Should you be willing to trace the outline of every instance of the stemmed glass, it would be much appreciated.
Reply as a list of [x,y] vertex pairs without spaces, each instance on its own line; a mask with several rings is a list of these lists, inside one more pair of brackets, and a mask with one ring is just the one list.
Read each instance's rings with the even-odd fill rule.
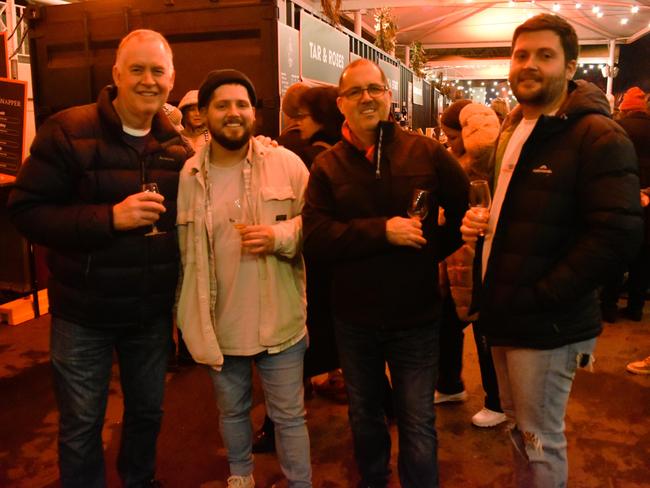
[[[488,181],[484,180],[474,180],[470,182],[469,201],[470,208],[474,210],[478,214],[483,217],[488,217],[491,205],[491,194]],[[480,231],[479,233],[480,237],[485,235],[485,231]]]
[[421,222],[425,219],[429,212],[429,208],[430,192],[426,190],[416,188],[413,191],[410,205],[406,213],[412,218],[418,218]]
[[[156,182],[150,182],[148,183],[143,183],[141,186],[141,190],[144,192],[149,192],[153,193],[160,194],[159,188]],[[153,236],[162,235],[166,233],[165,231],[159,231],[155,223],[153,223],[151,231],[145,234],[145,236]]]

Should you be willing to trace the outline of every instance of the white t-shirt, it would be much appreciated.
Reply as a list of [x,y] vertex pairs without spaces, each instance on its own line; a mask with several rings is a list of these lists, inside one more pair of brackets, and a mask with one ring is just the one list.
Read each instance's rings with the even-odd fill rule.
[[486,233],[482,255],[482,277],[484,280],[491,249],[495,230],[497,226],[500,213],[511,178],[521,153],[522,148],[528,138],[532,132],[539,118],[533,119],[522,119],[514,131],[509,140],[503,156],[499,174],[492,202],[488,224],[488,230]]
[[217,338],[223,354],[247,356],[256,354],[265,350],[259,343],[260,303],[260,291],[257,260],[255,256],[242,252],[240,234],[229,220],[228,207],[237,199],[243,200],[244,186],[242,171],[244,160],[229,168],[210,165],[208,173],[213,220],[214,252],[216,264],[217,284],[217,300],[215,313]]

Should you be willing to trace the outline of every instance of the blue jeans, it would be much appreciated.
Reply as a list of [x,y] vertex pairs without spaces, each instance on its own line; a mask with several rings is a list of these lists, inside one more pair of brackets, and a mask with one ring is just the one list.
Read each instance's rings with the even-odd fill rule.
[[513,423],[511,430],[515,463],[516,486],[523,488],[555,488],[566,487],[568,475],[567,444],[564,432],[564,419],[569,396],[576,369],[589,363],[596,342],[595,338],[553,349],[544,350],[507,347],[492,347],[492,354],[497,375],[501,402],[504,412]]
[[155,473],[156,443],[161,424],[164,381],[167,363],[171,330],[171,316],[161,316],[137,327],[106,329],[93,329],[52,316],[51,335],[51,358],[54,374],[54,389],[60,415],[59,424],[59,466],[62,487],[97,488],[106,486],[102,439],[102,430],[107,402],[114,350],[117,352],[124,403],[123,425],[118,462],[118,470],[125,487],[137,487],[152,479]]
[[264,390],[266,411],[275,426],[276,449],[281,468],[291,488],[311,487],[311,467],[309,438],[305,418],[303,376],[303,360],[307,345],[307,339],[303,338],[299,343],[277,354],[260,353],[254,356],[225,356],[221,371],[210,370],[215,390],[216,399],[220,414],[220,423],[221,433],[227,453],[231,475],[245,476],[253,473],[252,439],[253,433],[250,417],[250,412],[252,405],[252,364],[255,363]]
[[362,480],[360,487],[386,487],[390,473],[389,467],[391,442],[383,407],[385,390],[385,366],[387,362],[391,377],[399,434],[398,470],[401,486],[405,488],[438,487],[437,450],[437,440],[433,400],[438,364],[438,324],[403,330],[360,327],[336,321],[336,332],[339,354],[349,400],[349,418],[353,437],[355,456]]

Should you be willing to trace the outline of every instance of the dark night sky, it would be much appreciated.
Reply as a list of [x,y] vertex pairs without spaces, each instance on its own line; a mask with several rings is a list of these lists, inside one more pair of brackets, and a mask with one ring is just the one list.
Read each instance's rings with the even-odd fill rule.
[[646,35],[630,45],[621,45],[618,65],[620,70],[618,75],[614,80],[614,93],[620,93],[625,91],[632,86],[638,86],[646,92],[650,91],[650,35]]

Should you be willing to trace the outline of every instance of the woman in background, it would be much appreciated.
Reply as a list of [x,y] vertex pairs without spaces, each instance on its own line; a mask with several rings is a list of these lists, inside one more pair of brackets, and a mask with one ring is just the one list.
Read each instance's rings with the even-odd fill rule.
[[[463,308],[470,300],[472,285],[459,283],[452,277],[463,275],[461,268],[465,265],[464,276],[468,276],[471,284],[471,260],[467,263],[459,256],[467,250],[462,247],[441,264],[441,290],[444,297],[440,343],[439,378],[436,387],[435,404],[462,402],[468,397],[461,377],[464,334],[463,330],[473,319],[462,314]],[[446,135],[449,148],[466,172],[470,180],[487,179],[491,169],[500,123],[494,111],[486,106],[466,100],[459,100],[450,105],[441,116],[441,125]],[[472,417],[472,423],[479,427],[493,427],[505,421],[506,417],[501,408],[496,375],[489,346],[480,330],[480,320],[473,320],[473,329],[485,397],[484,408]]]

